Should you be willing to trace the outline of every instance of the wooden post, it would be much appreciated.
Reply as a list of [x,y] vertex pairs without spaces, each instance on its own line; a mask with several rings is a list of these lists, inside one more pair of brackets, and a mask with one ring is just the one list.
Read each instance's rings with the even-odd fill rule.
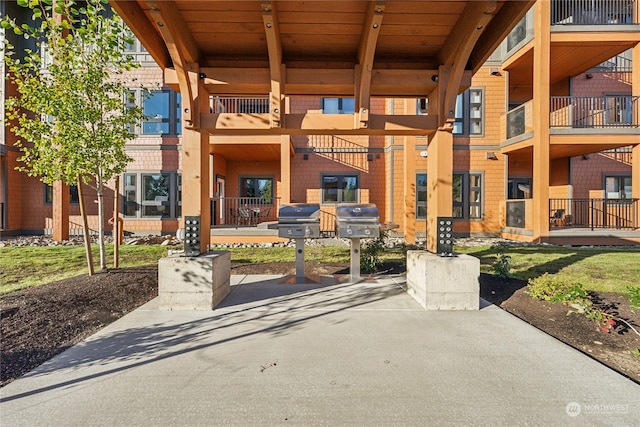
[[70,200],[69,191],[69,187],[61,181],[57,181],[52,184],[53,194],[52,231],[52,237],[54,241],[63,241],[69,239],[69,204]]
[[533,198],[532,202],[533,224],[533,240],[539,242],[548,240],[549,234],[549,194],[550,172],[550,140],[549,136],[550,116],[550,33],[550,2],[544,1],[535,3],[534,26],[535,36],[534,41],[533,86],[533,126],[534,130],[533,149]]
[[427,178],[427,250],[433,253],[437,253],[437,217],[451,217],[453,209],[453,198],[452,194],[453,174],[453,138],[452,129],[448,128],[446,129],[440,129],[429,137],[429,141],[427,163],[428,167]]

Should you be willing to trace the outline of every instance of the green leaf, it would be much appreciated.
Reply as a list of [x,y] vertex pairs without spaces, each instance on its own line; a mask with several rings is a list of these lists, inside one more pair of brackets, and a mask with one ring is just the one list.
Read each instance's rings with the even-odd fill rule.
[[17,4],[22,7],[29,7],[29,4],[27,0],[17,0]]

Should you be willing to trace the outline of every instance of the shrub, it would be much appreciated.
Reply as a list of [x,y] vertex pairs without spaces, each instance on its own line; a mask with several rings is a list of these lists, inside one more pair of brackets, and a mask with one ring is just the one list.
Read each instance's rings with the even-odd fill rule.
[[595,323],[597,329],[608,332],[617,324],[612,315],[601,309],[593,307],[593,303],[589,294],[583,289],[581,284],[561,280],[545,272],[545,274],[537,278],[529,280],[527,294],[536,299],[562,303],[571,307],[567,314],[577,313],[584,314],[587,318]]
[[629,293],[630,307],[632,310],[640,309],[640,287],[630,286],[628,286],[627,289]]
[[570,296],[587,296],[586,292],[582,290],[582,286],[569,281],[560,279],[549,274],[546,273],[541,276],[529,280],[527,294],[536,299],[548,301],[562,302],[566,302]]
[[387,236],[387,232],[381,231],[379,236],[377,239],[368,241],[361,246],[360,259],[361,269],[366,272],[375,272],[382,263],[380,256],[385,251],[384,241]]
[[500,253],[497,260],[492,267],[494,273],[500,277],[505,278],[510,278],[514,275],[511,274],[511,256],[504,253]]

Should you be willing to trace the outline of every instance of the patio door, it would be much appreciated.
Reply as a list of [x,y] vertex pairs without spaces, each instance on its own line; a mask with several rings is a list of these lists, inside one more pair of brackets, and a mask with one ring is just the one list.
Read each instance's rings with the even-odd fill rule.
[[216,220],[215,224],[220,225],[226,224],[225,193],[225,177],[218,175],[216,177],[216,194],[215,192],[216,205],[215,214]]

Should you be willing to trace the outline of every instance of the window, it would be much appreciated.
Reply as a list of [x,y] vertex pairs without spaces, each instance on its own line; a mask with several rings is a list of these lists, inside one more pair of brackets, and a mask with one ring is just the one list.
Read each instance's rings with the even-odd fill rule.
[[143,193],[142,202],[142,217],[152,216],[169,217],[169,174],[142,174],[142,189]]
[[508,181],[507,195],[507,199],[528,199],[532,198],[532,178],[509,178]]
[[[480,88],[471,88],[457,96],[454,113],[455,119],[453,126],[453,134],[467,136],[480,136],[484,134],[484,89]],[[418,115],[424,115],[428,113],[428,98],[417,98],[416,110]]]
[[484,122],[483,118],[484,114],[483,106],[484,102],[484,90],[480,88],[471,88],[457,96],[455,110],[455,121],[453,127],[453,135],[467,135],[476,136],[483,135],[484,131]]
[[149,135],[164,135],[169,134],[170,110],[170,93],[167,91],[158,91],[154,92],[151,92],[149,96],[144,99],[143,104],[143,114],[148,117],[143,121],[142,128],[142,134]]
[[240,197],[249,197],[260,198],[263,203],[268,204],[273,204],[273,194],[274,196],[273,187],[274,178],[252,177],[244,177],[240,179]]
[[177,135],[181,134],[181,99],[180,94],[170,89],[158,91],[150,91],[134,89],[130,89],[127,95],[126,103],[129,108],[136,105],[141,105],[144,113],[146,117],[143,121],[140,126],[133,126],[130,131],[135,134],[152,135]]
[[354,175],[323,175],[321,184],[322,192],[322,203],[357,203],[359,200],[359,189],[358,176]]
[[128,218],[175,218],[181,216],[181,202],[182,196],[181,179],[181,175],[177,173],[168,173],[128,173],[124,174],[123,185],[123,215]]
[[[69,200],[70,204],[78,204],[79,200],[78,189],[76,185],[71,185],[73,186],[69,186]],[[45,199],[44,204],[53,204],[53,188],[51,185],[45,184]]]
[[608,199],[630,199],[632,196],[632,177],[627,175],[625,176],[605,176],[605,197]]
[[629,96],[613,96],[609,95],[605,97],[605,102],[606,114],[605,116],[607,124],[612,125],[630,125],[632,122],[632,98]]
[[426,219],[427,213],[427,175],[423,173],[418,173],[416,176],[416,219]]
[[323,114],[354,114],[354,98],[323,98],[322,102]]
[[453,217],[461,219],[482,219],[482,174],[478,173],[454,173],[452,189],[453,193]]

